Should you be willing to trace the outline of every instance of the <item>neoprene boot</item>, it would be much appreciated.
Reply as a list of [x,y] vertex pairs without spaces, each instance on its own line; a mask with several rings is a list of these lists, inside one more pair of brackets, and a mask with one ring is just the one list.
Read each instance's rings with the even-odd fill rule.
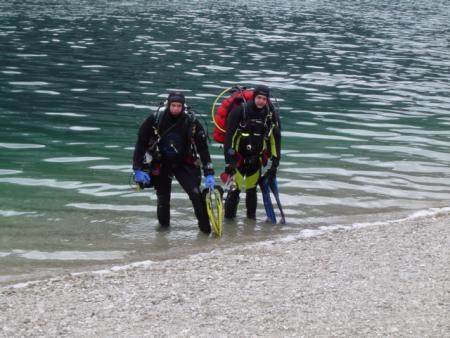
[[229,191],[226,198],[225,203],[225,218],[230,219],[232,219],[236,217],[237,209],[239,202],[240,198],[239,197],[240,190],[238,189],[234,189],[236,190]]
[[194,210],[198,223],[199,228],[203,233],[207,234],[211,234],[211,227],[209,221],[209,219],[206,208],[206,204],[199,189],[194,187],[194,190],[189,193],[189,197],[192,203]]

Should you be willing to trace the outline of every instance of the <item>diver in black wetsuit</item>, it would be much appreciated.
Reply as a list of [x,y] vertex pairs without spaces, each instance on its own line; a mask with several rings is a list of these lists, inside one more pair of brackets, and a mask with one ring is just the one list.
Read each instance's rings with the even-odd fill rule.
[[[173,92],[168,95],[166,108],[162,113],[150,115],[140,127],[133,157],[133,168],[136,183],[146,186],[151,185],[155,187],[157,195],[157,215],[160,226],[166,227],[170,225],[170,210],[171,188],[172,178],[176,178],[191,200],[200,230],[204,233],[209,234],[211,230],[205,204],[200,190],[201,178],[200,161],[205,178],[204,183],[206,188],[214,188],[214,172],[207,144],[207,136],[202,126],[192,113],[186,110],[184,94],[177,92]],[[148,174],[145,170],[144,159],[147,153],[152,157]]]

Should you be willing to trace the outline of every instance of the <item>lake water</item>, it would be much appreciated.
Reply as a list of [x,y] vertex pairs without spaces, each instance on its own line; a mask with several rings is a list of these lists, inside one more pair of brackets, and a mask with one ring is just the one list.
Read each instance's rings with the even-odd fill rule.
[[[450,199],[450,7],[447,1],[321,1],[174,1],[52,1],[34,0],[23,2],[0,0],[0,282],[42,277],[68,271],[94,269],[98,266],[177,257],[227,246],[297,234],[304,230],[365,222],[392,221],[418,213],[447,213]],[[256,222],[246,221],[243,200],[235,222],[226,222],[223,239],[206,238],[199,233],[189,200],[177,184],[173,187],[171,231],[158,231],[153,190],[138,192],[130,187],[131,160],[138,127],[172,89],[185,91],[190,106],[199,111],[212,133],[210,110],[215,97],[225,88],[239,83],[250,86],[259,83],[269,84],[280,105],[283,130],[282,160],[279,172],[279,186],[288,224],[284,226],[267,224],[260,197]],[[213,142],[210,147],[218,175],[223,168],[222,149]]]

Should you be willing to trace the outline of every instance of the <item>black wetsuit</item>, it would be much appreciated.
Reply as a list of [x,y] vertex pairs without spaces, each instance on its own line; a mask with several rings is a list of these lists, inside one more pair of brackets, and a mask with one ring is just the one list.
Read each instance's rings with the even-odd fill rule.
[[[255,218],[257,199],[256,186],[261,174],[261,169],[262,165],[266,165],[266,159],[262,158],[265,156],[272,158],[272,166],[277,167],[280,160],[281,136],[281,129],[280,120],[278,114],[268,105],[260,109],[256,107],[253,101],[249,101],[230,112],[227,119],[227,130],[224,143],[224,151],[225,161],[227,166],[234,166],[242,177],[246,177],[251,183],[246,185],[246,199],[247,217],[251,218]],[[239,198],[239,194],[242,187],[238,185],[237,189],[229,193],[225,202],[225,218],[231,218],[235,217]],[[272,126],[273,137],[267,139],[268,133]],[[266,142],[267,151],[263,153],[264,142]],[[269,111],[271,113],[268,118]]]
[[133,170],[142,169],[144,156],[156,139],[155,126],[161,139],[149,152],[153,157],[152,166],[158,165],[159,173],[150,176],[157,193],[157,217],[161,226],[170,226],[170,211],[171,183],[174,176],[188,195],[194,208],[200,230],[209,234],[211,230],[205,204],[200,191],[201,177],[200,165],[197,159],[197,153],[200,158],[205,176],[214,174],[211,164],[211,160],[207,143],[207,137],[203,128],[198,120],[183,112],[178,117],[172,117],[166,109],[159,118],[154,115],[149,116],[140,127],[133,157]]

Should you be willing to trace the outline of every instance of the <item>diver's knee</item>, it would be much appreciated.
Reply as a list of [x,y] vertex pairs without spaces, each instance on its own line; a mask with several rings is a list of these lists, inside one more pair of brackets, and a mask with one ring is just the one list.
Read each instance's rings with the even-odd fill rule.
[[200,187],[194,187],[194,188],[190,190],[187,192],[189,197],[191,201],[194,201],[202,198],[202,194],[199,188]]

